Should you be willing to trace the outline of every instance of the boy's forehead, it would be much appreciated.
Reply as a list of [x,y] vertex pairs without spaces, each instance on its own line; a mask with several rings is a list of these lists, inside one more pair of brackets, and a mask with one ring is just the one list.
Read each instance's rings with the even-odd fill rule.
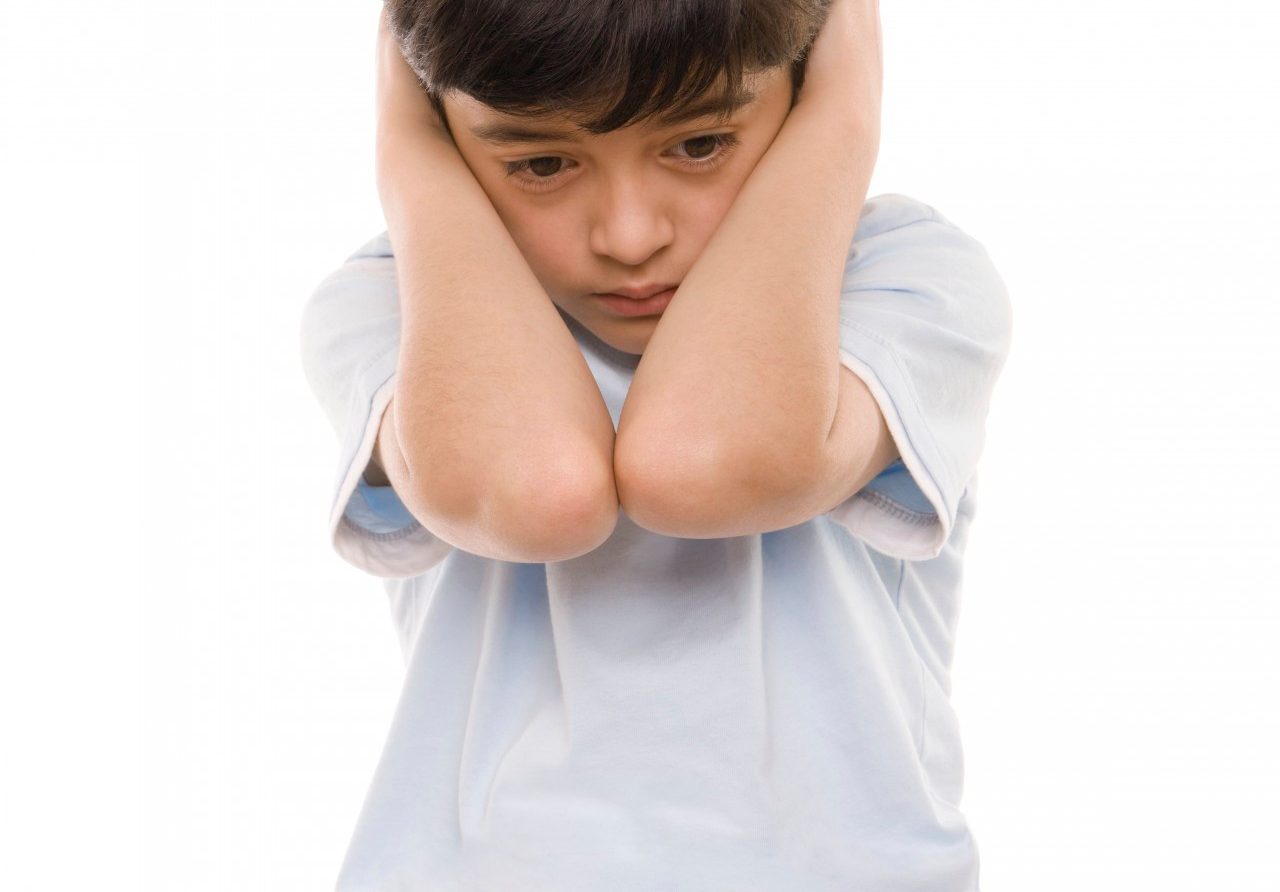
[[[451,93],[446,97],[466,113],[468,129],[476,139],[492,145],[508,145],[523,142],[554,141],[560,140],[575,141],[591,133],[575,124],[573,115],[563,112],[533,112],[514,115],[494,108],[465,93]],[[773,71],[744,73],[738,96],[727,96],[723,75],[715,85],[697,98],[633,124],[639,130],[663,129],[711,117],[726,119],[736,112],[749,107],[759,100],[766,80]]]

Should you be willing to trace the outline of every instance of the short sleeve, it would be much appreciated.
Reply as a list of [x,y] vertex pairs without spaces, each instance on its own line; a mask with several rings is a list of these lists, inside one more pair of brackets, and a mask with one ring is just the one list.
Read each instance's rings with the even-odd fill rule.
[[342,266],[319,284],[305,305],[301,320],[301,351],[305,377],[335,431],[340,448],[328,525],[331,544],[343,559],[376,577],[401,578],[419,575],[440,562],[453,547],[426,529],[407,509],[391,486],[372,486],[362,477],[374,450],[382,416],[393,395],[400,348],[400,310],[394,259],[385,232],[351,255]]
[[881,553],[907,560],[924,560],[939,556],[956,523],[961,498],[975,482],[990,401],[1011,344],[1012,310],[1006,287],[983,247],[932,208],[906,196],[889,194],[867,200],[846,261],[840,306],[840,361],[867,384],[886,420],[901,457],[860,490],[825,514]]

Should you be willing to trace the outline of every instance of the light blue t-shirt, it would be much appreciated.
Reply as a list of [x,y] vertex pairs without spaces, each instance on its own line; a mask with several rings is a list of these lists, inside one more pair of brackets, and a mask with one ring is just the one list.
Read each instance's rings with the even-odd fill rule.
[[[1006,288],[983,247],[927,205],[900,194],[867,199],[847,259],[840,309],[840,361],[865,380],[883,412],[902,457],[847,501],[808,522],[760,535],[702,540],[665,537],[639,528],[623,513],[611,538],[588,555],[549,564],[504,562],[464,553],[419,524],[390,487],[371,487],[362,478],[396,379],[400,331],[394,260],[385,234],[374,238],[317,288],[301,317],[305,373],[341,442],[328,533],[340,557],[384,581],[406,660],[404,685],[391,728],[339,875],[338,891],[409,889],[487,892],[796,892],[971,892],[978,889],[978,850],[961,812],[962,746],[948,692],[965,544],[975,509],[976,477],[989,401],[1009,349],[1012,312]],[[616,351],[561,311],[593,374],[616,425],[638,357]]]

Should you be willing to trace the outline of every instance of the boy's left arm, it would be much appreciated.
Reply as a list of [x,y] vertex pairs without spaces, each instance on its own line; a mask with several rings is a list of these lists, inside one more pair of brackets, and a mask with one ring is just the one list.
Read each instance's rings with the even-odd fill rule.
[[779,529],[809,520],[852,495],[899,456],[883,416],[864,382],[839,362],[839,301],[844,267],[878,151],[880,78],[878,10],[874,0],[836,0],[810,54],[806,79],[798,101],[661,318],[634,375],[619,422],[615,453],[615,477],[621,506],[638,525],[658,533],[686,538],[722,538]]

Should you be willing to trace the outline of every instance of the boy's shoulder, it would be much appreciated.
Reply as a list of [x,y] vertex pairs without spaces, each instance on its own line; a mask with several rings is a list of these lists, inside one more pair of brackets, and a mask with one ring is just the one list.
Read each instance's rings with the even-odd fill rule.
[[376,260],[392,258],[393,254],[387,231],[383,231],[369,240],[346,259],[346,263],[363,260]]
[[991,261],[986,248],[973,235],[962,229],[932,206],[909,196],[897,193],[886,193],[865,199],[849,254],[850,270],[887,261],[904,273],[912,271],[923,274],[931,274],[954,269],[957,263],[972,267],[989,266]]
[[869,197],[864,201],[857,229],[857,239],[867,238],[923,222],[947,222],[935,208],[919,200],[900,193],[886,193]]

